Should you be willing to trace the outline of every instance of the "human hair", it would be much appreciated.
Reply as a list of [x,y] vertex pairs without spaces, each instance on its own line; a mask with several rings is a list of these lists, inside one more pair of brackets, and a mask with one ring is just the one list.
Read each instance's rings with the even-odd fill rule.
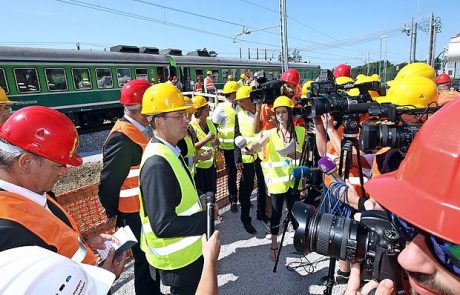
[[3,139],[0,138],[0,141],[2,144],[11,146],[13,148],[18,149],[15,151],[6,151],[2,149],[0,149],[0,169],[5,171],[6,173],[11,172],[12,168],[14,164],[21,156],[25,154],[29,154],[31,155],[41,164],[43,157],[34,154],[21,149],[21,148],[12,145]]
[[138,104],[134,105],[125,105],[124,108],[125,113],[131,113],[135,114],[140,113],[142,109],[142,105]]
[[[286,131],[290,134],[291,141],[293,138],[298,144],[295,131],[294,119],[293,115],[293,111],[291,108],[287,107],[286,106],[288,116],[287,125]],[[282,133],[280,129],[280,123],[277,118],[276,115],[276,110],[275,112],[275,124],[277,129],[277,133],[281,136],[282,136]]]

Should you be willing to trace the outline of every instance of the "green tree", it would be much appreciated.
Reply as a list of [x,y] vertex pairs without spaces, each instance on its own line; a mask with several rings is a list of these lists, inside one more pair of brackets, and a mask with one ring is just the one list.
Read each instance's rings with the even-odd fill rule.
[[[291,50],[288,50],[288,61],[291,62],[302,62],[303,58],[301,55],[299,50],[295,49]],[[278,61],[281,61],[281,52],[278,56]]]

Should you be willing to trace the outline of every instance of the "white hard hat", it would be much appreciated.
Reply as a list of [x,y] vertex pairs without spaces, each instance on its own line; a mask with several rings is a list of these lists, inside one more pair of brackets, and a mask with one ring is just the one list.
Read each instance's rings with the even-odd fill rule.
[[26,295],[39,294],[77,294],[81,295],[90,294],[107,294],[115,278],[114,274],[106,270],[92,265],[80,264],[66,257],[37,246],[27,246],[7,250],[0,252],[0,294],[7,295],[13,295],[22,294]]

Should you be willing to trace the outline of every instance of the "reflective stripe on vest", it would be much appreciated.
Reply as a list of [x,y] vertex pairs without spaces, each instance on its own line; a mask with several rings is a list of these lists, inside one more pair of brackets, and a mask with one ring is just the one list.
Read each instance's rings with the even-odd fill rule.
[[[239,107],[238,106],[237,111],[239,129],[242,137],[246,140],[247,146],[249,146],[256,142],[260,138],[254,132],[253,121],[254,123],[254,118],[249,116],[249,112]],[[246,155],[242,152],[242,163],[251,163],[255,161],[257,155]]]
[[[206,151],[211,149],[212,151],[212,155],[210,159],[206,160],[200,160],[196,163],[196,167],[199,168],[206,169],[211,167],[214,163],[214,159],[215,153],[211,141],[208,141],[206,144],[199,149],[198,153],[202,153]],[[196,119],[195,119],[190,122],[190,123],[197,135],[198,141],[199,141],[203,140],[206,136],[206,134],[201,127]]]
[[234,108],[232,107],[232,103],[225,101],[224,104],[223,109],[225,113],[226,120],[226,124],[220,124],[218,129],[219,147],[222,149],[229,150],[234,149],[234,138],[235,120],[236,112]]
[[47,196],[47,201],[53,203],[67,218],[72,226],[70,227],[47,209],[32,201],[18,194],[2,191],[0,193],[0,218],[12,221],[21,225],[37,236],[47,244],[57,249],[58,253],[75,261],[93,265],[96,265],[96,258],[92,250],[86,245],[81,236],[76,223],[70,215],[55,201],[51,198]]
[[208,77],[205,78],[206,84],[206,89],[209,90],[213,90],[214,88],[214,84],[212,78]]
[[[161,238],[156,236],[155,232],[152,230],[148,215],[145,212],[145,208],[141,205],[145,202],[141,202],[140,215],[141,215],[142,229],[140,241],[141,248],[146,254],[146,258],[151,265],[159,269],[170,270],[181,268],[194,262],[201,256],[201,236]],[[197,192],[193,182],[184,168],[180,159],[176,157],[172,150],[162,143],[150,142],[146,148],[141,163],[141,167],[148,158],[154,155],[162,157],[168,162],[176,176],[182,194],[180,203],[175,209],[177,216],[190,216],[195,213],[202,211]],[[140,192],[141,201],[143,197]],[[141,184],[142,182],[142,174],[141,176]],[[148,202],[148,198],[144,201]],[[148,178],[148,175],[143,176]]]
[[[292,175],[292,168],[296,165],[296,161],[288,157],[281,156],[277,151],[285,148],[284,140],[277,131],[277,127],[268,131],[269,137],[267,145],[265,147],[265,152],[266,156],[261,164],[267,186],[269,193],[274,194],[285,193],[289,188],[293,187],[294,182]],[[305,135],[305,128],[301,127],[295,126],[296,140],[299,144],[296,143],[296,151],[300,152],[303,146]]]
[[[140,205],[139,202],[139,173],[140,171],[139,166],[131,166],[130,170],[128,175],[124,181],[120,189],[118,204],[118,211],[126,213],[132,213],[139,212]],[[120,132],[127,136],[131,140],[137,144],[144,150],[146,145],[147,145],[148,141],[144,134],[135,126],[129,122],[118,120],[115,124],[110,133],[109,136],[114,132]]]

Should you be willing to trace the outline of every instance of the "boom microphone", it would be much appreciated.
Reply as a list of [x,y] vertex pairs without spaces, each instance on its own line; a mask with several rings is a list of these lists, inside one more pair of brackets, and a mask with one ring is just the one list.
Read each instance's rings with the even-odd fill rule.
[[303,166],[299,166],[292,169],[292,175],[294,178],[295,179],[300,179],[308,177],[310,174],[310,168],[308,167]]
[[249,151],[247,147],[247,142],[245,138],[241,136],[237,136],[234,141],[237,146],[241,149],[247,152]]
[[207,229],[206,236],[208,240],[213,233],[214,231],[214,215],[215,201],[215,197],[214,192],[207,192],[205,195],[206,204],[207,216]]

